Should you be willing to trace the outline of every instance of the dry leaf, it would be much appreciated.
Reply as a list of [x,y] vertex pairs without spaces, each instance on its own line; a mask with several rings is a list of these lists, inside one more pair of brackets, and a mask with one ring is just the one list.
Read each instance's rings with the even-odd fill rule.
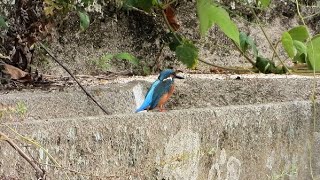
[[4,64],[3,66],[4,68],[3,72],[8,74],[10,75],[12,79],[17,80],[22,80],[23,82],[30,81],[31,81],[31,75],[30,77],[29,73],[25,72],[18,68],[8,64]]
[[176,31],[178,30],[180,26],[177,21],[174,10],[171,6],[168,6],[164,11],[167,19],[171,27]]

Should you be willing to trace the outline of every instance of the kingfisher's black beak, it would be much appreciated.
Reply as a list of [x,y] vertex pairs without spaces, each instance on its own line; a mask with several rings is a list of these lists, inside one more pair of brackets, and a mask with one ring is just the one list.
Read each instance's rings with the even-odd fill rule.
[[[180,76],[175,73],[174,76],[174,78],[181,79],[186,79],[184,77]],[[183,72],[179,70],[178,70],[177,72]]]
[[175,78],[180,79],[185,79],[185,78],[181,76],[175,75]]

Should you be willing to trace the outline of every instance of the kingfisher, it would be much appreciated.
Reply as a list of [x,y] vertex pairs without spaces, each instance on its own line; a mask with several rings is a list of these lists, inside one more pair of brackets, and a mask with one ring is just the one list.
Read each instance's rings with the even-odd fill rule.
[[161,70],[160,74],[155,82],[153,82],[146,95],[143,104],[135,111],[138,112],[145,110],[151,110],[157,107],[158,107],[160,112],[165,112],[164,105],[168,100],[173,93],[174,89],[174,80],[175,78],[180,79],[185,79],[182,77],[177,75],[175,71],[171,69],[166,69],[162,71]]

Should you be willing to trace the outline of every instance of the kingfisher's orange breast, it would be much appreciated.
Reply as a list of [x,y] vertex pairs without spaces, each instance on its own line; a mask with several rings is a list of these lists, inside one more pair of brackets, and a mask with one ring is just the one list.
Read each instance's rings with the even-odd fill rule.
[[168,92],[163,95],[160,99],[158,105],[159,106],[161,106],[165,104],[169,99],[173,93],[174,91],[174,85],[172,84]]

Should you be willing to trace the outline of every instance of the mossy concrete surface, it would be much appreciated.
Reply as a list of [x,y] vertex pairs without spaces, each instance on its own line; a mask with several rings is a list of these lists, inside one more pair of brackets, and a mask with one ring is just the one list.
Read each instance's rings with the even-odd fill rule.
[[[311,176],[320,177],[319,149],[320,135],[314,131],[314,121],[317,132],[319,116],[314,110],[312,102],[309,100],[313,91],[319,92],[318,78],[295,76],[253,75],[184,75],[187,79],[176,82],[176,93],[167,105],[168,112],[133,113],[142,100],[148,85],[157,77],[153,76],[146,78],[140,77],[120,79],[108,83],[104,86],[87,88],[112,115],[105,115],[80,91],[68,90],[47,92],[36,90],[32,92],[12,92],[0,95],[2,116],[0,130],[5,133],[21,146],[24,151],[42,164],[47,173],[48,179],[67,179],[67,175],[72,179],[201,179],[251,180],[262,179],[285,179],[308,180]],[[23,179],[35,179],[34,170],[4,141],[0,141],[0,177]],[[36,148],[32,145],[27,146],[18,142],[19,137],[7,127],[13,128],[17,132],[39,143],[44,149]],[[50,166],[55,164],[46,153],[46,149],[49,153],[63,169]],[[75,173],[65,169],[72,169]]]

